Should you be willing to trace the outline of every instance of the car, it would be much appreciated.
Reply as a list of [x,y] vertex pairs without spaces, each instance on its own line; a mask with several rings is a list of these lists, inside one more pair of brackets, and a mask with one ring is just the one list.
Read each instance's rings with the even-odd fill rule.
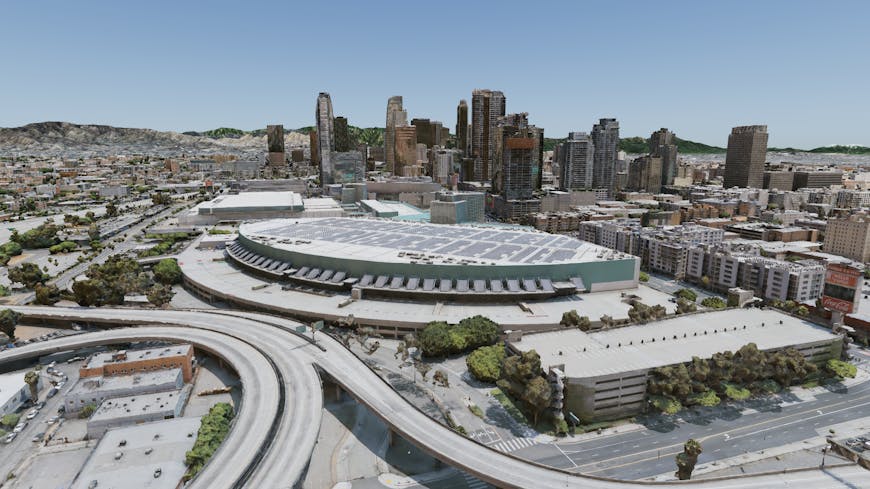
[[56,361],[52,361],[48,366],[49,368],[54,369],[55,366],[56,368],[57,363]]
[[65,413],[65,404],[64,406],[63,404],[58,407],[57,412],[58,414],[62,414]]
[[88,485],[88,489],[94,489],[98,486],[98,482],[95,478],[95,480],[91,480],[89,484]]
[[38,442],[42,442],[46,433],[42,432],[37,434],[32,438],[32,442],[36,443]]
[[64,387],[66,382],[64,381],[60,381],[55,388],[60,389]]
[[35,408],[38,410],[42,410],[40,409],[44,408],[46,403],[43,401],[39,401],[35,406]]
[[154,472],[153,477],[155,478],[159,478],[162,474],[162,470],[161,468],[157,468]]
[[38,411],[33,410],[29,412],[28,412],[26,416],[24,417],[28,420],[31,420],[35,418],[38,413]]
[[60,417],[58,416],[53,416],[47,420],[46,419],[46,423],[50,425],[55,423],[58,422],[58,421]]
[[17,435],[17,433],[13,432],[11,433],[9,433],[4,439],[4,443],[8,444],[12,442],[15,438]]
[[25,421],[24,422],[20,422],[18,425],[17,424],[13,430],[13,433],[19,433],[25,429],[28,425],[29,423]]
[[51,398],[55,396],[58,392],[58,390],[56,387],[52,387],[48,392],[47,394],[47,398]]

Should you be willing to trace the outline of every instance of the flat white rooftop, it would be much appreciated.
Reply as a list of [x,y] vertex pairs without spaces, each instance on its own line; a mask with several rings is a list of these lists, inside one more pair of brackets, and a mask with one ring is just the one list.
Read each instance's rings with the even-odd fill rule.
[[104,400],[90,418],[89,422],[120,419],[154,413],[160,413],[173,412],[182,398],[180,389],[149,394],[145,394],[122,397]]
[[198,205],[201,214],[207,214],[215,211],[220,212],[228,212],[254,209],[271,210],[301,210],[303,206],[303,199],[298,193],[287,191],[266,191],[262,192],[242,192],[238,194],[222,195],[210,201]]
[[13,373],[0,374],[0,407],[4,406],[9,400],[20,393],[20,392],[26,385],[24,381],[24,372],[11,372]]
[[136,350],[124,350],[127,359],[119,360],[113,360],[114,356],[120,351],[105,352],[97,353],[88,358],[82,368],[99,368],[109,364],[120,364],[147,360],[185,356],[190,353],[192,346],[188,344],[182,344],[156,348]]
[[[97,481],[96,488],[176,489],[186,469],[184,464],[185,454],[194,444],[201,421],[198,417],[174,419],[109,430],[101,439],[93,453],[88,459],[70,489],[87,489],[92,481]],[[153,477],[158,467],[161,471],[160,477]],[[121,457],[116,460],[117,453],[121,453]],[[122,441],[126,442],[120,447]]]
[[534,231],[463,225],[450,225],[363,218],[302,218],[298,219],[277,219],[245,223],[240,226],[239,234],[259,243],[275,248],[309,254],[346,259],[357,259],[393,263],[482,264],[513,265],[545,265],[607,261],[613,258],[633,258],[615,251],[570,237]]
[[648,369],[690,361],[692,357],[710,358],[714,353],[737,350],[749,343],[754,343],[761,351],[817,342],[831,341],[837,338],[829,330],[771,309],[734,309],[722,311],[687,315],[661,321],[592,333],[585,333],[576,329],[526,335],[512,346],[522,351],[534,350],[540,355],[542,366],[564,365],[567,377],[584,378]]

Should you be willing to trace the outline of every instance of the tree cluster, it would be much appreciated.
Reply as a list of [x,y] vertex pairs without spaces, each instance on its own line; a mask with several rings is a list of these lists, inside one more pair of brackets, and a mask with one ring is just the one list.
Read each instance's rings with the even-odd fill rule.
[[171,285],[180,283],[182,279],[182,272],[176,260],[171,258],[167,258],[159,261],[153,268],[153,274],[156,281],[165,285]]
[[169,234],[158,236],[151,235],[145,236],[149,238],[157,237],[162,240],[157,245],[150,249],[141,251],[137,254],[140,258],[156,256],[162,255],[168,253],[172,248],[176,242],[190,238],[188,234],[183,232]]
[[74,282],[73,287],[74,298],[79,305],[85,306],[122,305],[126,294],[145,294],[153,304],[161,306],[169,302],[172,297],[171,287],[161,284],[154,284],[151,278],[134,259],[113,255],[104,264],[92,264],[86,271],[87,279]]
[[423,355],[427,357],[441,357],[466,351],[482,346],[491,345],[497,341],[499,334],[499,328],[497,324],[489,319],[479,315],[461,320],[459,324],[453,325],[438,321],[429,323],[419,334],[418,345]]
[[21,316],[21,314],[11,309],[0,310],[0,333],[5,334],[10,341],[15,338],[15,329]]
[[697,462],[699,456],[703,451],[700,443],[693,439],[689,439],[684,445],[683,452],[679,453],[675,458],[676,459],[677,471],[674,475],[680,480],[689,480]]
[[727,307],[727,303],[719,297],[707,297],[701,301],[701,305],[708,308],[717,309],[723,309]]
[[772,307],[783,310],[787,312],[801,316],[807,316],[809,313],[809,309],[805,306],[794,301],[793,300],[781,301],[775,299],[770,302],[770,304]]
[[675,292],[674,295],[679,298],[683,298],[694,303],[697,299],[697,294],[693,290],[686,288],[682,288]]
[[682,297],[677,299],[676,306],[676,314],[684,314],[698,311],[697,310],[697,306],[694,301],[690,301]]
[[469,354],[466,360],[466,364],[471,375],[476,379],[483,382],[494,383],[501,377],[502,364],[505,358],[505,348],[501,345],[481,346]]
[[22,247],[18,242],[10,241],[0,246],[0,266],[4,266],[7,265],[12,256],[16,256],[22,254]]
[[591,322],[587,316],[580,316],[575,309],[564,313],[563,314],[560,323],[563,327],[574,327],[578,328],[582,331],[589,331],[591,328]]
[[10,237],[11,241],[18,243],[21,247],[29,249],[44,248],[48,248],[58,242],[57,234],[62,228],[50,222],[46,222],[39,226],[23,233],[20,233],[15,229]]
[[541,366],[540,357],[534,349],[518,355],[509,356],[503,361],[500,378],[497,383],[498,387],[504,392],[521,401],[526,409],[532,414],[535,424],[537,424],[541,413],[549,407],[552,394],[550,384],[543,376],[543,371]]
[[34,263],[27,262],[8,270],[8,277],[10,281],[20,283],[29,289],[34,289],[37,284],[43,284],[49,279],[48,275],[44,273],[40,267]]
[[234,414],[232,406],[227,403],[218,403],[211,407],[208,413],[202,417],[196,440],[192,448],[185,455],[185,464],[189,467],[184,477],[184,481],[188,481],[197,475],[216,451],[228,433]]
[[635,300],[628,312],[629,319],[633,322],[640,324],[660,319],[666,316],[667,312],[664,306],[659,305],[649,306],[639,301]]
[[63,242],[49,247],[49,252],[52,254],[65,253],[76,250],[78,246],[74,242],[68,241],[63,241]]
[[737,400],[745,399],[753,393],[777,392],[781,387],[787,387],[797,382],[802,382],[817,371],[816,365],[807,361],[803,355],[793,348],[772,352],[760,351],[754,343],[749,343],[733,353],[729,351],[714,354],[710,359],[692,358],[690,363],[653,369],[646,387],[653,406],[672,415],[686,405],[715,405],[721,396]]

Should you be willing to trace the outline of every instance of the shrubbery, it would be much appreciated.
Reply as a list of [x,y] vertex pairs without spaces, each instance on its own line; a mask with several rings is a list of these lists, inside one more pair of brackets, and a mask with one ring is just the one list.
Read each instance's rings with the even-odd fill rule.
[[717,309],[723,309],[727,306],[726,302],[722,299],[718,297],[707,297],[701,301],[701,305],[708,308]]
[[854,378],[857,373],[857,367],[854,365],[840,360],[830,359],[826,364],[827,371],[839,378]]
[[683,298],[694,303],[697,299],[697,294],[692,290],[687,288],[683,288],[674,293],[675,297]]
[[234,416],[233,407],[227,403],[218,403],[211,407],[208,413],[202,417],[196,440],[193,447],[185,454],[185,462],[188,468],[183,480],[188,481],[199,473],[218,448],[225,438],[229,431],[230,424]]
[[74,250],[78,247],[74,242],[68,241],[64,241],[56,245],[49,247],[49,251],[51,254],[66,253]]
[[483,382],[494,383],[500,378],[502,363],[505,357],[504,347],[500,345],[493,345],[480,347],[469,354],[466,360],[467,367],[471,375],[478,380]]
[[23,233],[19,234],[17,230],[13,231],[10,239],[18,244],[22,247],[31,249],[40,248],[48,248],[58,242],[57,233],[62,228],[50,222],[46,222],[39,226]]
[[429,357],[441,357],[451,354],[459,353],[482,346],[493,344],[498,339],[499,331],[498,325],[484,316],[475,316],[461,320],[458,325],[450,325],[445,322],[431,322],[419,333],[418,338],[419,346],[423,355]]
[[681,364],[652,369],[646,390],[654,407],[664,406],[670,409],[673,405],[660,400],[652,402],[659,397],[676,401],[682,405],[711,405],[726,397],[733,400],[743,400],[755,393],[777,393],[781,387],[803,382],[818,371],[816,365],[807,361],[800,352],[792,348],[774,352],[759,351],[754,343],[749,343],[734,353],[728,351],[714,354],[710,359],[693,358],[689,364]]

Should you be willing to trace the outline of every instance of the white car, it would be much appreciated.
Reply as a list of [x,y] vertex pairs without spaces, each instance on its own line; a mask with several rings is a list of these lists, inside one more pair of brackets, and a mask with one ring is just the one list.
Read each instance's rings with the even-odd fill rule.
[[38,413],[38,411],[31,411],[27,413],[26,418],[27,420],[31,420],[35,418]]
[[21,432],[29,424],[26,422],[21,422],[14,428],[13,433],[15,433],[16,434]]
[[58,388],[56,389],[61,389],[65,384],[66,382],[64,381],[62,381],[58,383],[56,387]]
[[4,442],[7,444],[11,443],[14,440],[17,435],[17,433],[13,432],[14,433],[10,433],[4,438]]

